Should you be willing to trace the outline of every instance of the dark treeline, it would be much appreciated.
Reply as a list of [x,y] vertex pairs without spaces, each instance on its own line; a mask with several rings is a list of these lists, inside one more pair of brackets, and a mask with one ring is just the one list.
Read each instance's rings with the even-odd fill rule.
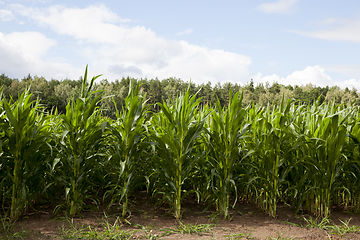
[[[177,78],[169,78],[161,80],[155,79],[136,79],[128,77],[113,81],[103,80],[97,83],[94,88],[96,90],[103,90],[104,97],[111,96],[100,102],[103,115],[113,118],[115,117],[115,107],[113,103],[113,98],[120,110],[128,93],[130,81],[141,84],[141,93],[146,95],[153,111],[159,110],[155,104],[156,102],[169,101],[170,98],[174,99],[181,91],[185,91],[189,86],[191,95],[199,91],[197,96],[202,98],[202,104],[212,104],[218,97],[222,105],[227,105],[229,98],[229,92],[232,87],[233,92],[243,91],[244,95],[243,104],[247,105],[253,102],[256,104],[266,105],[280,102],[284,94],[286,100],[290,98],[300,103],[311,104],[319,98],[321,102],[326,101],[335,101],[335,103],[353,103],[360,106],[357,90],[346,88],[343,90],[336,86],[332,87],[319,87],[309,84],[302,86],[283,85],[275,82],[271,85],[268,83],[255,85],[251,79],[247,84],[243,85],[228,83],[222,84],[218,83],[214,85],[210,83],[197,85]],[[21,80],[10,78],[3,73],[0,77],[0,86],[3,86],[3,94],[6,99],[12,97],[15,102],[18,98],[18,94],[23,92],[25,88],[30,87],[34,101],[37,97],[49,110],[56,107],[60,113],[64,113],[68,102],[70,98],[76,98],[79,96],[82,79],[76,80],[64,79],[66,80],[47,80],[42,77],[33,77],[29,75]]]

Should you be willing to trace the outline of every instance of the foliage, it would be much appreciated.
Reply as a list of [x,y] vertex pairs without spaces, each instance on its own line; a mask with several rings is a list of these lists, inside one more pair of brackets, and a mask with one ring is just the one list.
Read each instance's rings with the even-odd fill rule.
[[224,218],[228,218],[229,199],[232,192],[230,188],[234,188],[235,195],[237,195],[237,190],[234,178],[234,170],[236,166],[241,163],[241,153],[242,149],[240,142],[245,136],[245,133],[251,124],[244,124],[245,116],[247,111],[242,108],[242,103],[243,95],[239,96],[239,92],[232,96],[232,93],[230,89],[230,96],[229,105],[226,107],[221,107],[220,100],[216,101],[216,109],[212,112],[210,125],[208,130],[209,138],[208,146],[209,152],[208,156],[209,168],[209,182],[208,186],[211,187],[212,193],[212,201],[218,204],[220,213]]
[[[217,84],[212,88],[210,83],[199,86],[190,83],[185,93],[184,83],[180,79],[154,80],[124,78],[120,81],[110,82],[103,80],[98,86],[94,81],[100,76],[95,76],[88,83],[86,66],[84,78],[79,81],[68,80],[47,82],[42,78],[28,76],[20,81],[1,76],[0,119],[0,198],[3,209],[8,209],[11,221],[17,220],[31,207],[46,202],[56,202],[59,197],[63,201],[55,210],[65,207],[70,218],[78,214],[85,208],[101,201],[109,205],[119,203],[122,207],[122,221],[130,210],[131,199],[139,189],[148,191],[154,197],[159,195],[163,197],[157,204],[167,201],[177,220],[181,218],[181,205],[184,198],[195,196],[209,207],[216,206],[224,218],[229,218],[228,209],[232,198],[236,201],[239,197],[256,204],[271,216],[276,218],[278,202],[291,205],[294,211],[306,210],[315,215],[327,218],[331,213],[332,206],[339,206],[356,213],[360,213],[360,111],[356,98],[357,94],[355,90],[333,88],[323,89],[312,86],[255,85],[252,81],[247,85]],[[46,98],[51,102],[63,101],[63,97],[68,94],[66,109],[51,109],[42,104],[40,97],[51,96],[55,91],[58,98]],[[303,101],[305,96],[318,97],[315,101]],[[342,100],[336,97],[329,103],[329,96],[335,92]],[[11,95],[15,89],[23,91],[17,96]],[[264,105],[252,102],[258,96]],[[101,113],[111,114],[112,120]],[[346,98],[347,103],[341,103]]]
[[[43,179],[46,164],[50,156],[50,151],[48,143],[49,133],[49,127],[46,121],[46,117],[42,111],[42,106],[37,102],[31,101],[31,95],[27,88],[20,96],[16,103],[11,99],[7,101],[3,99],[2,104],[0,122],[1,135],[0,144],[2,148],[1,159],[1,167],[2,185],[6,190],[2,193],[11,197],[10,216],[11,221],[15,221],[22,215],[23,211],[29,204],[31,199],[35,199],[37,194],[41,193],[45,187]],[[11,186],[8,185],[11,181]]]
[[134,188],[133,179],[137,177],[134,175],[141,156],[146,154],[145,151],[147,146],[144,141],[146,128],[144,126],[146,119],[147,110],[146,103],[139,94],[140,85],[137,85],[133,91],[131,84],[130,83],[128,96],[125,100],[125,105],[123,108],[122,112],[116,111],[117,119],[111,124],[110,131],[111,131],[109,145],[109,174],[112,178],[109,182],[109,190],[106,195],[111,195],[112,197],[111,203],[118,201],[122,204],[122,219],[124,219],[128,205],[128,199],[130,191]]
[[184,94],[181,93],[178,98],[169,105],[164,102],[160,104],[161,112],[153,116],[151,121],[153,133],[152,137],[156,143],[157,156],[155,159],[155,163],[156,170],[162,180],[158,187],[160,192],[162,193],[169,203],[174,209],[174,215],[177,220],[181,218],[181,203],[183,198],[190,193],[185,191],[182,187],[187,179],[191,176],[196,161],[202,156],[202,152],[196,152],[194,147],[198,144],[197,140],[203,129],[204,120],[196,118],[200,99],[196,99],[196,95],[190,97],[190,89]]
[[102,123],[101,118],[100,111],[97,105],[100,99],[100,95],[91,100],[90,96],[95,93],[92,89],[95,79],[100,76],[93,77],[87,86],[87,66],[86,68],[81,90],[81,94],[79,98],[70,100],[66,108],[66,114],[61,114],[61,128],[58,132],[54,133],[57,143],[58,157],[54,159],[52,169],[57,172],[55,176],[55,181],[58,181],[65,189],[65,195],[66,203],[69,208],[69,216],[72,217],[80,212],[84,204],[84,200],[91,197],[90,188],[96,184],[94,180],[95,175],[100,173],[101,158],[104,154],[102,146],[103,134],[107,126],[107,122]]
[[[197,97],[202,99],[199,105],[210,105],[210,103],[214,103],[219,99],[222,107],[228,105],[229,101],[229,90],[232,88],[234,93],[239,92],[243,92],[243,106],[247,106],[253,103],[258,104],[263,106],[276,104],[280,105],[283,95],[286,99],[295,99],[298,103],[307,105],[315,103],[319,98],[321,103],[334,101],[338,104],[343,103],[349,104],[353,102],[359,106],[358,94],[356,89],[341,89],[338,87],[320,87],[310,84],[299,86],[284,85],[276,82],[271,84],[267,83],[262,83],[254,84],[254,80],[250,80],[246,85],[242,86],[238,84],[226,83],[222,84],[218,83],[212,86],[210,82],[204,84],[196,85],[190,82],[190,92],[193,96],[197,91]],[[33,94],[32,100],[39,98],[42,104],[46,105],[47,109],[58,108],[59,113],[65,113],[68,99],[74,97],[75,99],[79,97],[81,89],[82,79],[76,80],[67,79],[61,80],[52,79],[49,81],[42,77],[33,77],[29,75],[21,80],[10,78],[3,73],[0,77],[0,86],[3,86],[4,98],[9,99],[11,95],[16,102],[18,92],[23,92],[27,86]],[[112,96],[119,108],[123,106],[129,87],[129,83],[133,81],[133,86],[137,84],[141,84],[140,93],[147,96],[151,111],[159,112],[161,108],[155,103],[160,103],[163,101],[169,103],[171,99],[176,98],[178,93],[186,91],[189,83],[178,78],[156,79],[137,79],[129,77],[125,77],[119,80],[110,80],[104,79],[94,84],[94,89],[99,90],[104,90],[104,96]],[[116,118],[115,109],[110,97],[99,103],[101,107],[103,115],[114,119]]]

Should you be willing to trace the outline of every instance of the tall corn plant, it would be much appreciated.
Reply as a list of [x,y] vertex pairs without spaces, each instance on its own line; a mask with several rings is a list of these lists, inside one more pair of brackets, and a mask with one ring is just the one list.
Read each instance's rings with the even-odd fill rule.
[[[246,136],[245,133],[249,126],[249,124],[244,124],[246,110],[242,108],[242,101],[243,95],[239,96],[239,91],[233,96],[230,90],[229,106],[221,107],[219,99],[216,103],[216,110],[212,112],[210,127],[208,133],[210,136],[208,144],[209,148],[209,153],[208,158],[210,165],[210,184],[212,191],[214,201],[217,203],[220,214],[226,218],[228,217],[229,200],[231,193],[231,189],[234,188],[237,195],[236,185],[234,179],[233,172],[236,166],[240,163],[241,159],[240,153],[241,149],[240,141]],[[236,204],[236,199],[234,204]]]
[[162,111],[152,116],[153,134],[153,138],[156,143],[157,154],[155,166],[165,186],[158,186],[164,190],[162,193],[174,209],[174,216],[178,221],[181,217],[181,206],[182,200],[190,191],[186,192],[182,187],[184,183],[191,175],[195,164],[202,153],[195,151],[195,147],[198,138],[203,129],[204,120],[196,118],[199,103],[201,99],[196,99],[196,94],[191,97],[189,88],[185,94],[181,93],[177,99],[173,101],[171,106],[163,102],[162,104],[158,103]]
[[53,170],[57,171],[56,180],[65,187],[65,193],[66,203],[69,208],[69,216],[72,217],[80,212],[84,204],[84,200],[91,197],[90,188],[96,184],[91,181],[96,173],[99,172],[100,162],[103,161],[104,151],[101,144],[103,139],[103,133],[106,128],[107,123],[101,121],[100,109],[96,106],[99,103],[101,95],[93,98],[90,97],[97,92],[92,90],[94,82],[100,75],[93,77],[89,84],[87,81],[87,65],[82,83],[81,94],[77,100],[71,99],[66,107],[66,114],[61,115],[61,129],[56,137],[59,155],[55,160],[53,164]]
[[343,166],[346,159],[343,154],[343,148],[346,141],[347,131],[346,121],[351,111],[343,116],[344,109],[340,111],[339,106],[331,105],[323,105],[315,116],[312,112],[307,113],[308,135],[307,142],[304,143],[304,162],[310,174],[308,175],[305,205],[312,213],[325,217],[330,215],[330,208],[333,200],[336,195],[338,190],[344,186],[340,181],[340,177],[343,172]]
[[3,146],[3,142],[5,139],[5,133],[2,129],[6,128],[6,114],[3,107],[3,87],[4,86],[0,87],[0,130],[1,128],[0,135],[0,186],[0,190],[1,204],[4,208],[5,203],[7,202],[6,197],[10,195],[6,187],[12,184],[9,184],[9,178],[7,172],[9,172],[8,168],[7,168],[9,164],[6,163],[6,156],[4,155]]
[[31,95],[27,88],[20,96],[16,102],[2,100],[3,114],[0,121],[0,127],[2,131],[0,144],[3,151],[1,158],[1,164],[5,166],[8,174],[5,178],[9,177],[12,183],[11,190],[10,219],[14,221],[21,217],[24,209],[29,203],[30,199],[35,197],[34,194],[41,192],[44,185],[43,177],[49,155],[50,156],[48,143],[49,131],[48,125],[42,112],[42,107],[38,101],[31,101]]
[[289,113],[291,108],[291,99],[285,105],[284,96],[279,107],[274,106],[271,111],[269,106],[265,112],[261,111],[250,111],[250,117],[252,126],[251,131],[251,136],[246,143],[248,149],[252,149],[255,152],[252,154],[247,185],[250,192],[248,194],[255,198],[258,205],[268,212],[269,216],[276,217],[277,204],[282,195],[281,189],[286,180],[286,176],[288,172],[287,163],[288,159],[291,158],[292,144],[294,136],[291,126],[293,118]]
[[[285,176],[285,182],[283,183],[282,196],[282,200],[290,202],[291,206],[296,214],[303,206],[303,202],[305,201],[306,195],[307,178],[310,173],[305,164],[305,161],[303,157],[307,153],[304,153],[308,138],[307,133],[308,131],[306,123],[307,119],[305,114],[303,113],[307,111],[307,106],[301,105],[293,104],[290,111],[290,115],[292,116],[291,126],[291,130],[292,138],[291,137],[290,147],[292,147],[291,152],[286,159],[284,167],[285,171],[284,178]],[[310,107],[315,108],[318,106],[318,101]]]
[[112,196],[111,204],[118,201],[122,206],[122,219],[125,218],[128,205],[129,192],[133,189],[133,179],[137,176],[134,176],[136,170],[136,166],[140,163],[140,156],[145,154],[145,149],[147,146],[144,142],[146,130],[144,126],[146,120],[147,110],[146,102],[139,94],[140,85],[137,85],[133,90],[130,82],[129,93],[125,100],[125,105],[120,113],[117,109],[116,114],[117,119],[112,124],[110,128],[111,132],[111,135],[109,151],[109,162],[111,171],[109,175],[112,177],[109,183],[110,190],[105,194]]
[[341,177],[343,180],[346,186],[349,191],[349,195],[343,197],[342,201],[345,206],[351,208],[355,213],[360,213],[360,111],[353,115],[354,120],[349,123],[350,128],[349,131],[349,136],[350,138],[346,145],[345,153],[347,157],[348,161],[344,165],[344,172]]

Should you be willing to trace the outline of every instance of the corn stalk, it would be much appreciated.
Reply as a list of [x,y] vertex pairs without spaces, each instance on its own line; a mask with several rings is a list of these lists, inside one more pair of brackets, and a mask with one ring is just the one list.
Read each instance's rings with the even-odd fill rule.
[[286,181],[286,176],[289,170],[286,163],[291,156],[292,146],[291,146],[294,136],[291,125],[293,119],[289,113],[291,108],[291,99],[285,105],[284,96],[279,107],[274,106],[271,111],[269,107],[265,110],[250,111],[249,119],[252,126],[248,140],[246,144],[248,148],[254,151],[251,158],[248,180],[247,184],[248,188],[248,195],[255,199],[258,205],[268,212],[269,216],[276,217],[276,212],[278,200],[283,197],[281,190]]
[[[116,121],[111,126],[111,135],[109,157],[109,169],[111,169],[109,176],[113,176],[109,183],[110,190],[105,195],[112,195],[111,204],[117,201],[122,205],[122,219],[125,218],[128,207],[128,201],[129,193],[133,188],[133,181],[136,168],[140,161],[140,157],[145,154],[145,149],[147,145],[144,141],[146,130],[144,126],[146,119],[147,110],[146,101],[144,101],[142,96],[139,95],[140,86],[138,84],[133,91],[131,83],[130,83],[128,96],[125,100],[125,105],[120,113],[116,107]],[[114,100],[115,108],[116,104]]]
[[[235,168],[241,161],[241,157],[240,153],[241,149],[240,141],[245,137],[245,133],[249,126],[249,124],[244,124],[246,110],[242,108],[242,101],[243,95],[239,96],[239,92],[232,96],[231,90],[230,92],[229,106],[221,107],[219,99],[216,104],[216,110],[212,112],[211,119],[212,121],[208,133],[210,136],[208,144],[209,152],[208,159],[210,166],[210,182],[209,186],[211,186],[214,202],[218,203],[220,213],[224,218],[228,218],[229,214],[228,212],[230,196],[232,192],[231,190],[233,187],[237,196],[236,185],[234,179],[233,172]],[[236,203],[236,197],[235,199],[234,206]]]
[[0,126],[3,132],[1,139],[2,148],[4,152],[2,158],[3,162],[10,174],[9,175],[12,183],[11,194],[10,219],[14,221],[20,218],[24,209],[29,203],[29,198],[36,192],[41,192],[43,174],[45,170],[46,161],[50,155],[47,143],[49,135],[48,128],[45,118],[41,112],[42,108],[38,101],[31,101],[31,95],[28,88],[20,95],[18,100],[13,103],[11,98],[9,102],[2,100],[5,117],[1,117]]
[[[97,106],[100,100],[101,95],[91,99],[91,95],[99,91],[92,91],[93,83],[100,75],[92,78],[89,84],[87,82],[87,66],[82,84],[81,95],[77,100],[71,99],[66,107],[66,114],[59,116],[62,120],[60,133],[56,136],[59,155],[54,161],[53,167],[58,173],[57,179],[65,188],[65,194],[66,202],[69,207],[69,216],[72,217],[80,212],[84,204],[84,200],[91,197],[90,189],[95,183],[91,181],[95,173],[100,171],[99,164],[104,153],[101,143],[103,139],[103,133],[107,126],[107,122],[102,123],[101,119],[100,110]],[[59,164],[59,169],[54,168]]]
[[196,119],[196,113],[201,99],[196,99],[196,95],[190,97],[190,89],[184,94],[182,94],[174,101],[172,107],[164,102],[162,104],[158,103],[162,111],[156,115],[152,116],[153,132],[153,138],[157,145],[156,169],[166,186],[159,186],[160,188],[165,189],[162,193],[168,201],[170,205],[174,207],[174,216],[178,221],[181,217],[181,204],[182,200],[190,191],[183,195],[183,191],[182,187],[184,183],[191,174],[194,166],[202,153],[195,152],[195,147],[198,138],[203,129],[204,122],[200,119]]
[[326,217],[330,215],[330,209],[334,195],[341,184],[340,182],[336,182],[341,174],[342,174],[344,161],[343,156],[342,149],[346,141],[347,130],[345,125],[346,117],[342,120],[340,117],[341,111],[337,111],[336,107],[334,103],[331,110],[328,105],[325,105],[320,115],[318,116],[324,116],[317,119],[315,124],[315,119],[309,114],[309,124],[312,125],[308,134],[308,141],[305,146],[306,148],[306,165],[310,173],[308,181],[309,185],[306,195],[306,207],[315,214]]

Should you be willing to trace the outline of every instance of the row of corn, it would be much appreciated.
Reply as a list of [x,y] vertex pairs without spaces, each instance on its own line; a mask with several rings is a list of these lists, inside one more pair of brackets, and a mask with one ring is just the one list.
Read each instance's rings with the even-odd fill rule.
[[224,218],[229,218],[229,208],[234,207],[239,199],[255,203],[272,217],[276,217],[277,204],[282,203],[290,205],[295,212],[306,210],[319,216],[329,216],[332,205],[340,206],[359,213],[360,173],[360,116],[358,107],[350,105],[320,104],[307,105],[283,100],[280,105],[271,107],[254,105],[243,106],[241,93],[230,94],[229,105],[223,106],[218,102],[200,107],[201,99],[187,91],[169,102],[157,103],[161,111],[157,113],[150,113],[146,97],[139,94],[140,86],[131,86],[123,108],[116,110],[116,121],[102,117],[99,102],[105,97],[92,89],[97,76],[88,81],[86,69],[79,99],[70,99],[65,114],[60,115],[55,111],[46,113],[39,101],[31,101],[31,94],[26,89],[16,101],[0,99],[0,201],[4,211],[9,211],[11,220],[17,220],[28,210],[44,203],[55,203],[54,212],[63,211],[72,217],[94,204],[107,203],[109,207],[116,205],[121,206],[123,219],[128,215],[130,202],[136,195],[136,191],[145,190],[157,200],[167,202],[176,219],[180,219],[182,212],[181,206],[184,198],[192,197],[209,207],[215,207]]

